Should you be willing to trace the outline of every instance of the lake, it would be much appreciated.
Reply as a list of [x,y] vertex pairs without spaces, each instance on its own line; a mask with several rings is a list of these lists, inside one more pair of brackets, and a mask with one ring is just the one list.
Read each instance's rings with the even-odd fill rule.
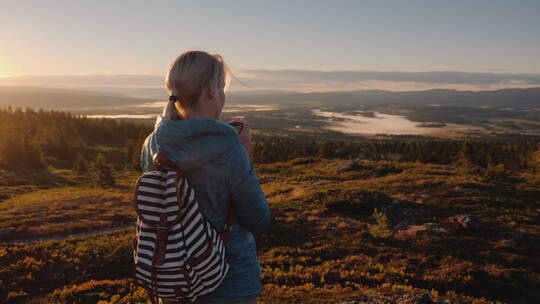
[[311,110],[314,115],[327,118],[331,123],[327,129],[344,133],[353,134],[367,134],[365,135],[382,134],[409,135],[431,135],[435,136],[450,135],[455,132],[460,132],[468,130],[468,126],[453,124],[448,124],[443,127],[420,127],[418,122],[411,121],[404,116],[385,114],[378,112],[370,112],[368,116],[343,114],[334,112],[318,110]]
[[[231,112],[254,111],[266,111],[277,110],[280,108],[272,105],[258,104],[225,104],[222,112]],[[133,105],[129,107],[144,108],[148,108],[152,109],[157,108],[162,108],[168,103],[161,101],[157,101],[153,102]]]
[[[123,119],[155,119],[158,114],[161,114],[163,107],[168,103],[167,102],[160,101],[121,107],[114,107],[114,111],[121,112],[123,107],[128,113],[114,114],[97,114],[85,115],[89,118],[100,118]],[[221,112],[226,113],[238,113],[254,111],[256,112],[261,111],[266,111],[279,110],[279,107],[271,105],[238,104],[226,104]],[[134,112],[133,109],[139,110],[132,114],[128,112]],[[242,119],[245,116],[234,116]]]

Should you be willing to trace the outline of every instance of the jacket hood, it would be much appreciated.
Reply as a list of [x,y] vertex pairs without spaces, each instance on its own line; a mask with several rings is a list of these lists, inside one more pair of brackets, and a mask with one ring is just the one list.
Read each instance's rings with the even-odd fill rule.
[[185,172],[189,172],[212,161],[217,158],[222,156],[235,144],[239,141],[239,137],[234,127],[221,121],[208,118],[197,118],[185,120],[171,120],[159,114],[155,124],[155,138],[157,146],[157,151],[165,152],[169,157],[169,159],[175,163],[179,169]]

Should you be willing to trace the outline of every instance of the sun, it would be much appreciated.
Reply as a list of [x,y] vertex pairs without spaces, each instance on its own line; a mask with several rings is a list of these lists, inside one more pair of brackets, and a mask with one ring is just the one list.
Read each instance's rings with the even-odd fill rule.
[[6,72],[0,71],[0,78],[9,78],[13,77],[13,74],[9,72]]
[[0,78],[10,78],[14,76],[13,73],[6,71],[8,70],[8,66],[6,65],[4,60],[0,59]]

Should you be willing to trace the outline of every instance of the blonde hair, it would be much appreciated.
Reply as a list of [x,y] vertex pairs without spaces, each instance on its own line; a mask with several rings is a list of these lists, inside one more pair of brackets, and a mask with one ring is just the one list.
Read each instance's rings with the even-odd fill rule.
[[218,90],[220,82],[224,82],[226,91],[230,85],[232,73],[229,68],[225,63],[220,55],[198,50],[190,50],[179,55],[171,64],[166,77],[165,84],[170,96],[169,101],[165,107],[162,115],[173,120],[180,120],[181,116],[175,106],[176,101],[179,101],[183,109],[187,106],[194,108],[201,95],[205,88],[212,87]]

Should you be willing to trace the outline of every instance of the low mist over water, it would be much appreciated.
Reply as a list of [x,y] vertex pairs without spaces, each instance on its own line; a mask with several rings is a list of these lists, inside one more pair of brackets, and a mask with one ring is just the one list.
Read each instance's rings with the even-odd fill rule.
[[408,119],[404,116],[385,114],[378,112],[369,112],[357,111],[359,115],[350,115],[316,109],[311,112],[317,116],[335,119],[326,129],[352,134],[385,134],[408,135],[416,135],[440,133],[446,129],[456,129],[458,125],[450,125],[442,127],[424,127]]

